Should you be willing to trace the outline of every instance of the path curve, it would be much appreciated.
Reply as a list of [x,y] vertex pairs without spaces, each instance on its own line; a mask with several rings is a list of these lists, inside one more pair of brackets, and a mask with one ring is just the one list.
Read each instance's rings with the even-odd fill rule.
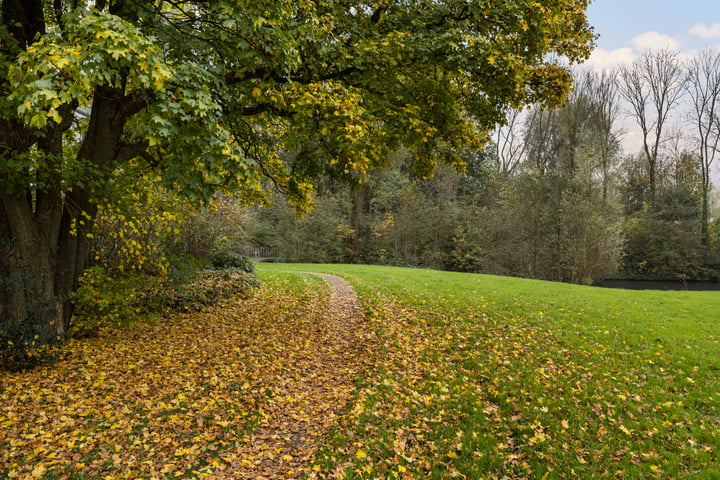
[[[242,478],[259,480],[305,478],[311,470],[318,443],[335,424],[347,406],[355,389],[355,384],[365,366],[366,338],[366,327],[361,307],[355,291],[347,281],[334,275],[310,272],[301,272],[322,277],[331,285],[326,314],[322,315],[317,334],[312,340],[316,343],[312,357],[298,360],[292,372],[287,372],[289,390],[293,395],[274,399],[267,412],[265,420],[250,437],[240,454],[248,460],[237,464],[221,473],[217,472],[214,478]],[[309,376],[304,373],[319,364],[323,366],[321,376]]]

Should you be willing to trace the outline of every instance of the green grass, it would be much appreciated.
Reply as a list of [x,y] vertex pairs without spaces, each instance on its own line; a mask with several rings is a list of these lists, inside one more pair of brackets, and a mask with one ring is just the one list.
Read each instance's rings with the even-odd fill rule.
[[280,272],[320,271],[345,276],[355,285],[365,308],[370,332],[375,342],[373,367],[358,389],[357,398],[345,420],[317,456],[318,478],[340,472],[348,478],[720,478],[720,347],[720,292],[623,291],[511,278],[409,269],[364,266],[259,264],[259,276],[267,281],[297,277]]

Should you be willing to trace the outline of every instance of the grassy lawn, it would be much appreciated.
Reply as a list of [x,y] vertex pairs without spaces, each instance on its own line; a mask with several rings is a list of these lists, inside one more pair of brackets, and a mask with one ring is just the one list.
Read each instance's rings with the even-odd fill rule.
[[[0,372],[0,478],[41,479],[302,478],[465,478],[469,479],[658,478],[720,478],[720,293],[688,292],[622,291],[509,278],[407,269],[359,266],[262,264],[257,274],[267,285],[251,297],[198,313],[174,315],[122,331],[102,331],[100,338],[70,341],[60,349],[60,361],[22,372]],[[309,271],[333,273],[347,278],[357,289],[366,314],[356,342],[361,348],[346,352],[323,329],[329,287],[318,278],[300,273]]]
[[362,383],[352,410],[318,457],[320,478],[340,472],[349,478],[720,478],[720,293],[708,292],[623,291],[509,278],[407,269],[358,266],[296,265],[262,265],[261,276],[272,277],[278,271],[319,271],[338,274],[352,281],[362,298],[378,350],[374,370]]

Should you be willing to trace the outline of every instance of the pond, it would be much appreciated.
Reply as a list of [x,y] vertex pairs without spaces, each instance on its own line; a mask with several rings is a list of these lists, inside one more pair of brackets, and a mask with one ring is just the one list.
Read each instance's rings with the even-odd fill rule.
[[642,280],[606,280],[593,285],[599,287],[623,289],[636,290],[657,290],[680,291],[720,291],[720,282],[702,281],[680,282],[682,281],[666,281],[660,280],[656,281]]

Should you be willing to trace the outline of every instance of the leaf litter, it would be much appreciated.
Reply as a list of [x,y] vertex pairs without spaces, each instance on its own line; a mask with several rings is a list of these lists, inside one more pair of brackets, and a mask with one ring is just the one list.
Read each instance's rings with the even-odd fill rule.
[[335,290],[307,287],[300,292],[284,290],[280,284],[262,288],[250,299],[236,300],[205,312],[172,316],[154,324],[139,324],[120,332],[106,332],[98,339],[70,341],[63,347],[69,354],[65,361],[18,373],[0,372],[0,446],[0,477],[24,479],[45,478],[205,478],[300,478],[306,475],[319,443],[346,408],[367,358],[366,332],[356,296],[345,282],[331,277]]

